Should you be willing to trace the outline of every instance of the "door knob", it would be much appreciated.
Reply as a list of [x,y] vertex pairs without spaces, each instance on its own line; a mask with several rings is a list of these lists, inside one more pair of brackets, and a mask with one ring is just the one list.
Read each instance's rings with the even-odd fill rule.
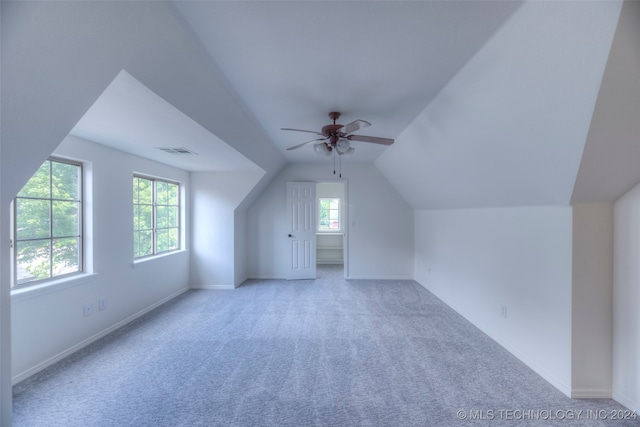
[[288,237],[291,238],[292,236],[292,234],[288,234]]

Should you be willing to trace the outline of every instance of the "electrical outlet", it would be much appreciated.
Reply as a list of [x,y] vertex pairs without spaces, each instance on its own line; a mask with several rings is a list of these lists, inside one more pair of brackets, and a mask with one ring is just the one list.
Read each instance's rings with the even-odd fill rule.
[[506,319],[507,317],[507,307],[506,305],[502,305],[501,308],[501,316]]
[[94,311],[94,307],[93,303],[88,303],[83,306],[83,313],[84,317],[88,317],[92,315]]
[[98,300],[98,309],[101,311],[105,310],[107,307],[107,303],[106,299],[102,298]]

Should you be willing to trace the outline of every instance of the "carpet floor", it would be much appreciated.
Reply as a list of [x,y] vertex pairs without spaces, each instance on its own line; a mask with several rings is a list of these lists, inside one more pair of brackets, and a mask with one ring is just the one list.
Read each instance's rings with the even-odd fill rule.
[[14,386],[14,426],[454,426],[489,425],[564,426],[640,426],[639,420],[612,420],[626,409],[611,399],[571,400],[414,281],[343,280],[340,268],[325,265],[319,269],[316,281],[250,280],[234,291],[191,290],[52,366]]

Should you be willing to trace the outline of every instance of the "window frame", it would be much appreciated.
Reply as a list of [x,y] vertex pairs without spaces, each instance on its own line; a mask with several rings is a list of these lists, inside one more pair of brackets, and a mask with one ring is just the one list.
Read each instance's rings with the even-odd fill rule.
[[[133,227],[133,260],[138,261],[147,259],[158,256],[161,256],[182,250],[182,235],[183,231],[182,216],[182,187],[180,182],[169,179],[156,177],[138,173],[133,173],[133,180],[138,179],[148,180],[152,182],[152,202],[150,206],[152,207],[152,228],[150,229],[152,236],[152,253],[136,256],[135,243],[135,234],[142,230],[137,228],[135,223],[136,215],[136,206],[145,205],[149,204],[132,203],[133,213],[132,218],[134,222]],[[176,186],[177,205],[164,204],[159,205],[157,201],[157,187],[158,183],[162,183]],[[157,212],[158,206],[175,207],[177,211],[176,222],[176,227],[158,227]],[[177,247],[161,251],[158,251],[158,229],[166,230],[177,229]]]
[[[85,241],[86,234],[85,223],[85,203],[86,199],[85,188],[85,168],[83,162],[56,156],[49,156],[43,163],[49,162],[49,198],[15,196],[11,203],[10,229],[11,233],[10,239],[11,257],[11,290],[21,290],[79,275],[85,274],[86,270]],[[54,275],[54,252],[50,249],[49,256],[50,263],[49,270],[49,277],[18,283],[18,255],[17,251],[19,242],[48,240],[52,249],[54,239],[77,238],[78,244],[78,271]],[[49,237],[18,239],[18,199],[37,200],[45,200],[49,202]],[[58,163],[78,167],[78,199],[58,199],[53,196],[53,163]],[[54,236],[53,229],[53,201],[74,202],[78,204],[78,235]],[[18,194],[36,174],[37,170],[21,189]]]
[[[341,215],[342,203],[341,198],[337,197],[320,197],[317,199],[318,205],[318,214],[317,231],[321,233],[337,233],[342,231],[342,224]],[[331,228],[321,228],[321,222],[322,200],[328,200],[330,204],[332,200],[333,201],[337,201],[338,207],[337,209],[333,209],[329,208],[329,217],[332,210],[337,211],[338,220],[338,228],[333,229]]]

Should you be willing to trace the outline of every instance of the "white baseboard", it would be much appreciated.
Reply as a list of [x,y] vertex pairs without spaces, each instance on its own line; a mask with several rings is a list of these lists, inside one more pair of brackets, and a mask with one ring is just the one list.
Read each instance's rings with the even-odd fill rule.
[[613,400],[617,401],[619,403],[629,409],[633,411],[637,411],[640,417],[640,402],[636,401],[616,392],[613,392],[612,396]]
[[346,278],[348,280],[404,280],[414,280],[412,276],[353,276],[353,275]]
[[44,361],[27,370],[20,373],[12,378],[12,386],[39,372],[92,343],[138,318],[189,290],[189,288],[184,288],[176,292],[126,318],[71,347]]
[[232,285],[199,285],[197,286],[193,286],[189,289],[202,290],[232,290],[236,288]]
[[572,389],[570,398],[575,399],[593,399],[597,398],[610,399],[612,398],[612,389]]

